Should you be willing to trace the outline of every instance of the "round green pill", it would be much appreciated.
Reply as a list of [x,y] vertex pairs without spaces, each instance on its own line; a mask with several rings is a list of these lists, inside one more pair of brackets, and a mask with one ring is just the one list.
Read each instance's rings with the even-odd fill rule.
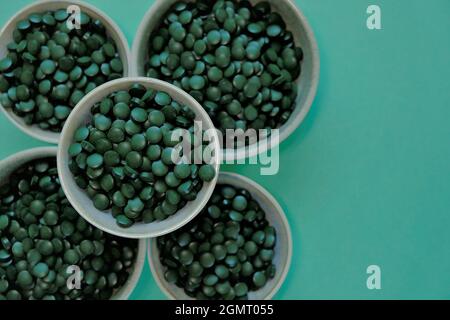
[[157,176],[164,176],[166,175],[168,171],[168,167],[160,160],[159,160],[152,163],[152,172]]
[[87,139],[87,138],[89,135],[89,129],[86,127],[80,127],[80,128],[76,130],[74,137],[77,142],[81,142],[83,140]]
[[280,35],[282,31],[281,27],[279,25],[275,25],[275,24],[273,25],[269,25],[266,30],[268,36],[271,37],[276,37]]
[[97,115],[94,119],[94,123],[96,128],[102,131],[107,131],[111,126],[111,119],[103,115]]
[[157,110],[153,110],[155,111],[151,111],[148,116],[148,120],[149,120],[152,126],[160,127],[164,124],[165,120],[165,116],[164,115],[161,111]]
[[209,268],[213,266],[215,262],[215,258],[213,254],[209,253],[203,253],[200,257],[200,264],[205,268]]
[[234,290],[236,294],[237,297],[241,297],[245,296],[248,292],[248,288],[247,284],[243,282],[239,282],[234,286]]
[[40,67],[40,68],[44,74],[49,75],[54,73],[56,69],[56,63],[52,60],[45,60],[41,62]]
[[167,93],[162,92],[158,92],[155,97],[155,101],[158,105],[163,106],[170,104],[172,99],[171,98]]
[[33,267],[32,273],[35,277],[40,278],[44,278],[48,275],[49,271],[49,268],[47,264],[42,262],[38,263]]
[[207,165],[202,165],[199,170],[199,176],[201,180],[209,182],[210,181],[212,181],[215,176],[215,170],[213,166],[209,164],[205,164]]
[[130,110],[129,106],[125,103],[124,102],[120,102],[115,105],[114,104],[113,111],[114,115],[119,119],[126,119],[128,118],[130,114]]
[[17,283],[20,287],[25,288],[29,288],[33,283],[33,278],[29,272],[25,270],[22,270],[17,276]]
[[199,90],[203,88],[206,85],[205,80],[202,76],[194,75],[189,80],[189,84],[191,88],[195,90]]
[[258,34],[256,33],[260,33],[264,30],[263,29],[260,23],[251,23],[247,26],[247,30],[251,33]]
[[94,196],[93,201],[95,208],[102,211],[107,209],[108,208],[110,204],[110,200],[109,199],[106,195],[102,194],[98,194]]
[[181,179],[185,179],[191,175],[191,168],[189,164],[177,164],[174,168],[174,173],[177,178]]
[[43,219],[46,225],[51,226],[53,226],[57,224],[58,222],[58,214],[56,211],[52,210],[47,210],[44,214]]
[[180,262],[184,265],[190,265],[193,261],[194,256],[193,255],[191,251],[187,250],[182,250],[180,253],[179,258]]
[[152,126],[148,128],[145,134],[146,134],[146,137],[150,143],[154,144],[160,142],[163,136],[163,134],[160,128],[156,126]]
[[214,286],[218,281],[219,280],[217,276],[213,274],[209,274],[203,278],[203,283],[208,286]]
[[80,257],[77,251],[73,249],[68,249],[64,254],[64,261],[69,264],[73,265],[78,263],[80,258]]
[[[194,277],[199,278],[203,272],[204,270],[204,269],[201,264],[197,261],[194,261],[193,263],[189,265],[189,267],[188,271],[191,277]],[[197,281],[199,281],[198,279]]]
[[120,128],[116,127],[113,127],[108,131],[107,136],[110,141],[114,143],[118,143],[122,142],[125,138],[124,130]]
[[2,71],[3,72],[8,70],[13,64],[13,62],[11,58],[10,57],[6,57],[1,60],[0,61],[0,71]]
[[0,294],[1,294],[5,293],[8,289],[9,288],[9,284],[7,280],[5,279],[1,279],[0,282]]
[[93,254],[95,250],[95,247],[92,241],[87,240],[83,240],[80,244],[80,250],[83,254],[88,255]]
[[164,275],[165,279],[170,283],[176,283],[176,282],[178,279],[178,275],[176,271],[172,270],[168,270]]
[[30,211],[33,215],[37,216],[42,214],[44,212],[45,208],[45,204],[43,201],[39,200],[33,200],[30,204]]
[[208,79],[211,81],[215,82],[219,82],[223,77],[223,71],[217,67],[215,65],[208,70]]
[[[160,158],[161,152],[161,148],[160,146],[155,144],[156,145],[150,145],[147,149],[146,154],[149,160],[157,160]],[[159,138],[158,142],[160,140]]]
[[56,119],[63,120],[67,119],[67,118],[69,115],[71,110],[69,107],[65,106],[64,106],[59,105],[54,108],[54,114]]
[[214,45],[218,44],[221,40],[221,36],[220,32],[216,30],[211,30],[207,35],[207,40],[209,44]]
[[147,119],[147,113],[144,109],[140,108],[133,108],[131,112],[131,118],[135,121],[141,123],[146,121]]
[[0,230],[3,230],[7,228],[9,224],[9,218],[6,214],[2,214],[1,216],[0,214]]
[[103,156],[97,153],[94,153],[87,157],[87,158],[86,162],[88,166],[94,169],[101,167],[103,164]]
[[52,97],[53,95],[55,99],[62,101],[64,101],[69,97],[70,93],[69,87],[64,84],[59,84],[53,88]]
[[214,256],[216,260],[222,260],[226,257],[227,253],[227,249],[222,245],[218,244],[213,246],[211,251]]
[[144,134],[136,134],[131,137],[131,146],[133,150],[139,151],[144,149],[147,145],[147,140]]
[[238,211],[242,211],[246,209],[247,207],[247,200],[244,196],[240,195],[237,195],[233,200],[232,205],[234,209]]
[[263,287],[266,283],[267,280],[265,275],[263,272],[257,271],[259,272],[255,272],[252,278],[252,281],[254,285],[258,288]]
[[248,256],[252,256],[256,254],[258,250],[258,248],[254,241],[247,241],[244,246],[244,249],[246,253]]
[[117,225],[118,225],[123,228],[128,228],[132,226],[133,224],[133,220],[132,220],[126,216],[122,214],[120,214],[116,217],[116,221]]
[[228,278],[229,274],[229,270],[226,266],[222,265],[217,265],[214,270],[215,274],[220,279],[224,279]]
[[123,65],[121,60],[118,58],[113,58],[110,63],[111,69],[115,72],[122,73],[123,69]]
[[162,162],[167,165],[171,165],[173,164],[173,160],[172,159],[175,155],[175,151],[173,148],[169,147],[162,149],[161,158]]
[[127,165],[134,169],[135,169],[139,168],[142,164],[142,157],[140,153],[136,151],[132,151],[128,153],[126,157],[126,161]]

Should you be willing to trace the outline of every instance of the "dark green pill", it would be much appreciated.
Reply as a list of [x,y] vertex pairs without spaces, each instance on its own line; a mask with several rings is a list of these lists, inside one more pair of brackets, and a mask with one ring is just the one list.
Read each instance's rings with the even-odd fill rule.
[[110,203],[110,201],[108,197],[106,195],[102,194],[97,194],[93,199],[93,203],[96,209],[101,210],[101,211],[105,210],[109,207]]

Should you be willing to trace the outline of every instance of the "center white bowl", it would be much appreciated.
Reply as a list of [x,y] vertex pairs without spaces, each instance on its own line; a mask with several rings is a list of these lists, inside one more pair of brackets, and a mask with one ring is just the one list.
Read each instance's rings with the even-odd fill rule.
[[92,91],[79,102],[68,118],[62,131],[58,151],[57,162],[60,181],[67,198],[75,209],[89,222],[100,229],[115,235],[130,238],[145,238],[159,236],[173,231],[183,226],[197,215],[208,201],[214,189],[217,180],[219,169],[220,145],[216,131],[214,131],[213,142],[214,157],[213,164],[217,174],[211,182],[204,182],[202,187],[195,200],[189,202],[173,215],[164,220],[150,223],[136,223],[128,228],[122,228],[117,225],[115,219],[110,212],[101,211],[95,208],[92,201],[88,196],[85,191],[78,187],[68,166],[69,160],[68,148],[73,142],[74,133],[80,126],[92,122],[91,107],[108,95],[119,90],[128,90],[132,84],[138,83],[148,88],[166,92],[176,101],[184,105],[188,105],[196,115],[195,121],[202,121],[203,130],[214,129],[213,123],[206,112],[192,97],[182,90],[168,83],[155,79],[140,77],[124,78],[105,83]]

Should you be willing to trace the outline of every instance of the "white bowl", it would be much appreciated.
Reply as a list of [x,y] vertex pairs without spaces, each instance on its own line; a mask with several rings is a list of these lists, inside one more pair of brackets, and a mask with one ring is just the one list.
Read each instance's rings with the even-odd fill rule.
[[[276,265],[276,272],[275,277],[269,280],[266,285],[256,291],[249,291],[248,296],[249,300],[269,300],[275,295],[283,283],[287,275],[290,265],[292,257],[292,237],[288,221],[282,208],[271,194],[257,183],[250,179],[238,174],[227,172],[221,172],[217,184],[220,185],[224,184],[248,190],[254,199],[266,213],[266,218],[270,224],[275,228],[277,237],[274,253],[273,263]],[[159,251],[157,247],[157,239],[153,238],[148,240],[148,257],[151,270],[154,277],[159,287],[168,298],[176,300],[193,300],[193,298],[184,293],[184,289],[166,281],[164,275],[166,268],[161,264],[159,256]]]
[[[19,152],[5,159],[0,161],[0,180],[2,184],[7,183],[11,174],[17,169],[28,162],[38,159],[52,157],[56,157],[57,153],[57,147],[40,147]],[[146,241],[140,238],[138,245],[138,249],[136,259],[130,271],[130,275],[127,281],[122,287],[115,291],[111,299],[114,300],[126,300],[135,288],[137,284],[143,268],[145,260],[146,248]]]
[[[288,137],[300,124],[306,116],[311,106],[317,91],[320,71],[320,62],[318,46],[313,32],[307,20],[301,11],[292,0],[249,0],[254,4],[263,1],[270,2],[273,12],[278,12],[283,18],[286,24],[288,30],[292,32],[296,45],[302,47],[304,54],[301,75],[297,80],[298,88],[298,95],[296,101],[296,106],[287,122],[279,128],[279,140],[272,143],[269,139],[248,146],[235,149],[224,149],[222,154],[223,160],[231,160],[242,159],[254,156],[276,146]],[[131,73],[135,76],[141,76],[146,74],[145,65],[148,60],[148,41],[151,34],[159,25],[160,20],[171,6],[179,0],[156,0],[144,16],[136,34],[132,49],[132,66]]]
[[[49,0],[47,1],[37,1],[27,6],[18,12],[11,18],[8,21],[0,31],[0,57],[3,58],[8,53],[7,46],[12,40],[12,34],[18,22],[34,12],[42,12],[48,10],[66,9],[70,4],[80,6],[81,12],[85,12],[93,18],[98,19],[103,23],[109,36],[114,40],[119,54],[123,63],[123,72],[124,76],[128,76],[130,69],[130,52],[127,40],[117,24],[107,15],[92,5],[80,1],[64,0]],[[0,108],[9,120],[25,133],[37,139],[50,143],[58,144],[60,133],[43,130],[36,125],[26,125],[22,118],[18,116],[9,108],[4,108],[0,103]]]
[[[92,201],[88,196],[85,191],[78,187],[68,166],[69,161],[68,148],[72,144],[75,131],[81,126],[91,122],[91,108],[94,104],[115,91],[130,89],[131,84],[138,83],[146,87],[165,92],[170,95],[172,99],[184,105],[188,105],[196,115],[195,121],[202,121],[203,130],[213,129],[213,124],[206,112],[192,97],[182,90],[168,83],[155,79],[140,77],[133,77],[114,80],[106,83],[93,90],[80,101],[68,118],[62,131],[58,151],[58,170],[61,184],[67,197],[73,206],[85,219],[98,228],[115,235],[130,238],[145,238],[159,236],[176,230],[194,218],[201,210],[208,201],[214,189],[218,175],[210,182],[205,182],[196,199],[187,203],[186,205],[173,215],[164,220],[150,223],[136,223],[128,228],[122,228],[117,225],[115,219],[110,212],[101,211],[95,208]],[[215,151],[212,159],[215,170],[219,173],[220,146],[216,131],[214,130],[213,145]]]

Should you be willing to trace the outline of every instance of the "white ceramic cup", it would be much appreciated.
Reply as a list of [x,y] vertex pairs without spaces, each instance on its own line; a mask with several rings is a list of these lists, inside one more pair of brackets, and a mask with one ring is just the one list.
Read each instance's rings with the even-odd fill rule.
[[[270,193],[254,181],[241,175],[228,172],[221,172],[218,180],[217,185],[230,185],[236,188],[242,188],[248,190],[255,200],[266,213],[266,218],[271,226],[275,228],[277,237],[274,252],[273,262],[276,267],[276,273],[274,278],[268,280],[264,286],[256,291],[249,291],[248,296],[249,300],[269,300],[275,295],[283,283],[287,275],[290,265],[292,257],[292,238],[289,224],[282,208]],[[161,264],[159,256],[159,251],[157,247],[157,239],[153,238],[148,240],[148,257],[151,270],[156,282],[165,295],[170,299],[181,300],[192,300],[193,298],[187,295],[182,288],[166,281],[164,275],[166,268]]]
[[[100,229],[115,235],[130,238],[145,238],[159,236],[174,231],[187,223],[197,215],[208,201],[214,189],[218,175],[210,182],[205,182],[196,199],[187,203],[184,207],[171,216],[164,220],[150,223],[136,223],[128,228],[119,227],[111,213],[97,210],[84,190],[78,187],[68,166],[69,161],[68,148],[73,142],[74,133],[80,126],[92,122],[91,107],[108,95],[119,90],[128,90],[132,84],[139,83],[146,87],[165,92],[180,104],[189,106],[196,116],[195,120],[202,122],[203,130],[215,129],[207,113],[203,109],[192,97],[182,90],[168,83],[155,79],[141,77],[117,79],[104,84],[93,90],[80,101],[67,120],[62,132],[58,150],[58,170],[61,184],[67,197],[75,209],[89,222]],[[212,146],[214,153],[212,161],[216,172],[219,173],[220,146],[216,131],[214,130]]]
[[[15,170],[31,161],[44,158],[56,157],[57,153],[57,147],[40,147],[19,152],[5,159],[0,161],[0,180],[1,184],[8,183],[9,177]],[[135,288],[137,284],[143,268],[145,260],[146,248],[146,240],[140,239],[138,243],[138,249],[136,259],[130,270],[130,276],[124,285],[120,288],[116,290],[111,298],[113,300],[126,300]]]
[[[130,69],[130,52],[128,42],[124,35],[116,23],[108,16],[94,6],[84,2],[68,0],[46,0],[44,1],[36,1],[19,11],[12,17],[8,21],[0,31],[0,58],[5,57],[8,51],[7,46],[12,40],[12,34],[18,22],[26,18],[32,13],[39,12],[43,12],[47,10],[52,10],[65,9],[71,5],[76,5],[80,7],[81,11],[87,13],[90,17],[101,20],[106,29],[108,34],[114,41],[123,64],[124,72],[124,76],[128,76]],[[14,124],[22,131],[35,138],[50,143],[57,144],[61,133],[44,130],[35,125],[26,125],[22,118],[18,116],[9,108],[5,108],[0,103],[0,108],[9,120]]]
[[[270,2],[273,12],[278,12],[283,18],[286,24],[288,30],[292,32],[296,45],[302,47],[304,54],[304,58],[301,65],[302,69],[300,77],[297,79],[298,91],[295,108],[292,113],[287,122],[279,128],[279,139],[272,141],[269,139],[263,139],[259,143],[255,143],[248,146],[235,149],[223,149],[222,159],[231,161],[254,156],[276,146],[288,137],[301,123],[306,116],[313,102],[318,86],[320,70],[320,62],[318,46],[313,32],[307,20],[301,11],[292,0],[249,0],[254,4],[263,1]],[[144,16],[136,34],[132,49],[132,75],[137,76],[142,76],[146,74],[145,65],[148,60],[148,41],[153,31],[159,26],[160,20],[168,10],[177,0],[156,0]]]

